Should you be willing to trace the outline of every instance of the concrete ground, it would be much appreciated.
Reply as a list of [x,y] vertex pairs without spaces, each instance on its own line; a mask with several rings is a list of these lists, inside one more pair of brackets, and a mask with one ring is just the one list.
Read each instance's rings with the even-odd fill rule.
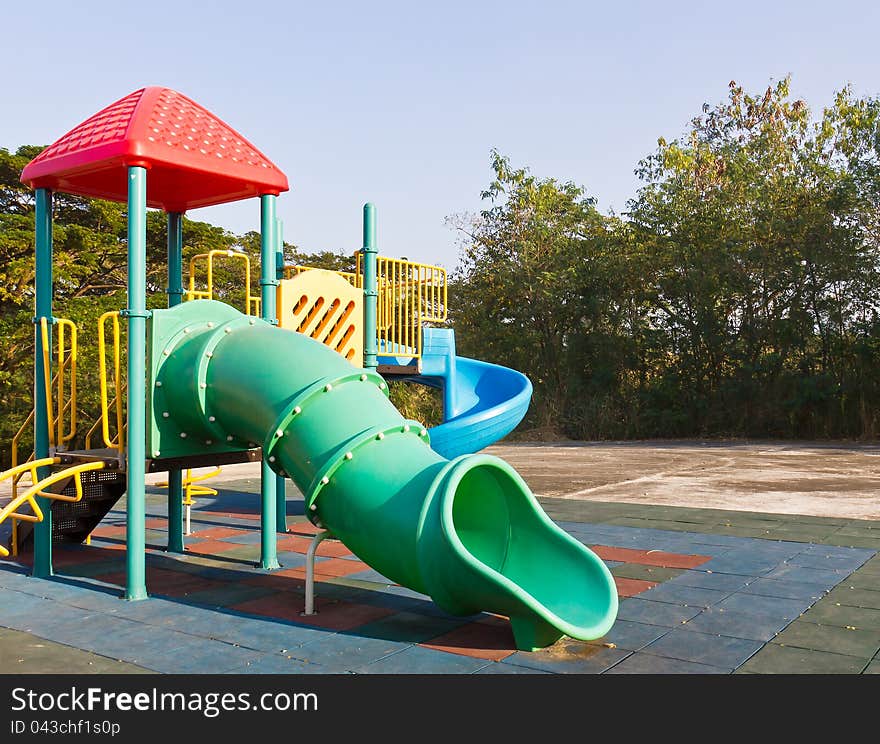
[[116,599],[123,579],[124,514],[121,503],[98,528],[93,545],[58,551],[56,580],[29,579],[25,565],[0,565],[0,672],[252,672],[653,673],[880,673],[880,522],[878,447],[780,443],[639,443],[504,444],[486,450],[509,461],[526,479],[551,517],[577,539],[594,549],[613,571],[621,600],[617,623],[605,638],[589,643],[566,640],[534,654],[515,651],[507,623],[491,614],[459,619],[443,614],[432,602],[383,578],[338,544],[328,541],[316,567],[320,614],[302,618],[302,559],[311,529],[303,517],[301,495],[288,488],[289,535],[278,535],[283,570],[266,574],[253,567],[259,550],[256,507],[259,473],[254,464],[227,467],[212,484],[221,491],[217,499],[200,499],[186,556],[164,553],[165,498],[154,485],[148,498],[148,577],[151,600],[129,604]]

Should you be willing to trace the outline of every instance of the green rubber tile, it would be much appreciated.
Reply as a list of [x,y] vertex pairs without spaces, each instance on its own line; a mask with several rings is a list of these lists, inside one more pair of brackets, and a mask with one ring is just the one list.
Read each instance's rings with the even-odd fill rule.
[[880,591],[880,574],[876,574],[870,571],[866,571],[861,569],[845,579],[846,585],[857,589],[864,589],[876,591]]
[[767,538],[768,534],[767,530],[751,527],[726,526],[720,525],[712,530],[712,534],[727,535],[727,536],[753,538]]
[[875,609],[880,609],[880,586],[875,590],[850,585],[848,581],[846,581],[836,587],[827,595],[826,599],[847,606]]
[[40,638],[27,633],[8,629],[0,629],[0,670],[9,674],[146,674],[152,671],[136,665],[113,659]]
[[874,660],[864,669],[863,674],[880,674],[880,660]]
[[622,578],[636,579],[661,583],[681,574],[685,572],[685,569],[676,569],[653,566],[648,566],[637,564],[624,563],[610,568],[612,575]]
[[870,660],[880,649],[880,631],[872,631],[842,628],[828,625],[819,625],[797,619],[770,642],[779,645],[828,652]]
[[793,530],[773,529],[763,536],[772,540],[782,540],[792,542],[829,544],[824,542],[827,537],[827,532],[821,532],[814,530]]
[[756,517],[742,517],[732,516],[729,520],[721,523],[727,527],[737,527],[752,528],[764,530],[779,528],[781,523],[779,519],[771,519]]
[[833,625],[839,627],[852,627],[863,630],[880,630],[880,610],[868,608],[851,607],[838,604],[832,601],[822,600],[804,613],[801,618],[805,621],[823,625]]
[[842,536],[834,534],[825,539],[815,541],[818,542],[843,547],[848,547],[865,548],[880,551],[880,536],[873,537],[865,536]]
[[770,643],[744,664],[739,671],[769,674],[859,674],[865,666],[865,660],[856,657],[816,650],[804,649]]

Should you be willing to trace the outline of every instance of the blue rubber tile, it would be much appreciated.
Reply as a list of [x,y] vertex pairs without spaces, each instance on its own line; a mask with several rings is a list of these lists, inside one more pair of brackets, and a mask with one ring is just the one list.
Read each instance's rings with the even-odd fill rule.
[[433,639],[452,631],[468,621],[460,619],[443,618],[410,612],[399,612],[358,627],[357,636],[390,640],[399,642],[418,643]]
[[234,646],[225,643],[197,638],[192,638],[185,646],[164,650],[164,652],[140,661],[140,665],[162,673],[179,674],[200,674],[223,673],[239,670],[263,655],[261,652]]
[[733,637],[759,641],[768,641],[789,624],[789,620],[777,617],[746,613],[735,611],[725,611],[714,608],[704,610],[681,627],[685,630]]
[[521,666],[513,664],[507,664],[494,662],[478,670],[473,674],[500,674],[507,675],[512,674],[516,675],[529,674],[550,674],[551,672],[539,669]]
[[206,628],[192,629],[194,633],[241,646],[267,652],[278,652],[295,649],[317,640],[327,637],[332,631],[262,618],[233,614],[225,612],[217,612],[215,622]]
[[116,639],[146,631],[148,627],[134,621],[112,615],[98,614],[89,618],[87,622],[77,625],[69,625],[54,628],[54,639],[78,648],[101,653],[101,649]]
[[638,652],[623,660],[608,671],[609,674],[727,674],[726,669],[699,663],[662,657],[642,652]]
[[700,608],[711,606],[730,596],[731,592],[664,582],[659,585],[640,594],[640,598],[647,600],[671,603]]
[[805,599],[818,600],[827,592],[826,585],[779,579],[758,578],[739,590],[743,593],[790,599]]
[[830,588],[845,578],[851,572],[832,570],[818,569],[788,564],[783,564],[765,575],[765,578],[780,579],[825,585]]
[[[284,551],[277,554],[277,558],[282,567],[283,568],[306,567],[306,555],[292,551]],[[324,560],[324,557],[316,556],[316,564]]]
[[680,585],[702,588],[731,593],[738,590],[747,585],[752,578],[733,574],[711,573],[698,570],[689,570],[663,583],[665,584]]
[[394,584],[394,582],[373,569],[369,568],[368,569],[347,575],[351,578],[383,584],[387,585]]
[[861,557],[828,555],[818,551],[813,551],[802,553],[794,556],[787,562],[792,565],[817,569],[834,570],[850,573],[860,567],[865,561]]
[[586,655],[574,654],[566,654],[550,651],[542,651],[530,652],[518,651],[507,657],[500,663],[519,666],[523,666],[556,674],[601,674],[631,654],[632,652],[626,649],[591,646],[583,646]]
[[282,654],[275,653],[273,654],[266,654],[247,661],[243,665],[231,668],[225,673],[238,674],[284,674],[288,675],[313,674],[327,674],[328,670],[320,665],[307,663],[295,658],[289,658]]
[[624,620],[617,619],[609,632],[595,643],[601,644],[612,643],[619,648],[633,651],[638,650],[668,632],[669,628]]
[[666,627],[674,627],[695,616],[700,612],[700,608],[693,608],[661,602],[654,602],[636,597],[624,599],[619,603],[618,619]]
[[764,642],[725,636],[712,635],[681,629],[675,629],[642,649],[642,652],[680,660],[700,663],[732,671],[740,666],[757,651],[764,646]]
[[356,672],[364,674],[471,674],[495,662],[418,646],[411,646],[403,650],[385,657],[375,662],[360,667]]
[[746,576],[756,576],[768,573],[777,567],[781,561],[771,557],[753,556],[738,550],[736,553],[730,553],[716,557],[700,566],[701,570]]
[[9,566],[0,566],[0,587],[7,588],[17,588],[28,582],[31,578],[26,569],[11,565]]
[[325,666],[329,671],[354,672],[387,656],[403,650],[412,645],[411,643],[337,633],[311,642],[302,647],[291,650],[290,655],[305,661]]
[[261,543],[261,535],[259,530],[255,530],[246,534],[220,538],[221,541],[230,543],[246,545],[253,545]]
[[112,658],[146,666],[153,661],[176,649],[184,649],[197,639],[190,635],[172,630],[159,628],[142,624],[135,624],[134,628],[129,628],[86,642],[72,633],[73,637],[55,636],[57,640]]
[[815,602],[811,599],[790,599],[739,592],[731,595],[716,605],[718,610],[761,614],[791,620],[795,619]]
[[19,629],[38,635],[44,638],[52,638],[55,631],[63,627],[76,627],[91,620],[96,613],[83,609],[57,603],[47,606],[48,612],[35,612],[26,619],[22,619]]

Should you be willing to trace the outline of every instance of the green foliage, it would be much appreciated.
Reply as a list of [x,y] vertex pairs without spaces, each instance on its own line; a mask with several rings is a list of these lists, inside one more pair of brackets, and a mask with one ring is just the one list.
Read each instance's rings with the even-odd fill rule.
[[880,161],[877,148],[880,101],[856,98],[845,88],[815,122],[803,100],[791,100],[787,78],[754,97],[732,82],[726,102],[704,107],[682,139],[665,141],[636,170],[645,183],[622,218],[597,216],[582,189],[550,179],[538,180],[493,153],[494,180],[483,196],[494,204],[470,224],[458,219],[468,238],[455,282],[458,311],[453,317],[462,349],[527,371],[536,386],[535,403],[526,427],[556,427],[569,436],[592,438],[693,436],[876,437],[880,391],[870,372],[878,363],[878,219],[880,203]]

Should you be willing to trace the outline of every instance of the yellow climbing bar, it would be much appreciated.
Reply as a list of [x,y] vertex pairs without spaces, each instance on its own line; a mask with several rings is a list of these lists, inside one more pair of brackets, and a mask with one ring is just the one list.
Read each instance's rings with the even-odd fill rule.
[[[77,327],[71,320],[57,317],[54,324],[59,329],[54,337],[56,348],[54,352],[56,361],[55,374],[49,380],[49,325],[45,318],[40,320],[39,331],[43,344],[44,378],[42,383],[46,393],[47,418],[49,425],[50,447],[61,449],[76,436],[77,424]],[[11,465],[14,469],[19,463],[19,452],[21,439],[31,428],[34,418],[33,408],[13,437],[11,443]],[[17,497],[19,480],[28,471],[25,469],[12,476],[12,498]],[[24,460],[27,464],[33,457],[33,452]],[[55,399],[51,394],[54,389]]]
[[[203,253],[194,255],[190,260],[189,267],[189,281],[185,300],[214,299],[214,257],[221,257],[242,260],[244,264],[245,274],[244,286],[245,290],[245,304],[244,313],[250,315],[259,315],[261,307],[261,298],[251,294],[251,273],[250,260],[246,253],[237,251],[216,249]],[[206,264],[206,282],[205,289],[195,289],[197,267],[203,260]]]
[[[121,332],[118,311],[109,311],[99,317],[98,327],[99,377],[100,390],[102,438],[106,447],[117,450],[120,458],[124,451],[124,421],[125,417],[123,395],[125,385],[122,378],[121,349]],[[113,351],[113,385],[115,392],[112,404],[108,400],[108,375],[105,324],[108,320],[112,321]],[[110,436],[110,405],[114,406],[116,429],[116,438]],[[86,435],[89,440],[95,427]]]

